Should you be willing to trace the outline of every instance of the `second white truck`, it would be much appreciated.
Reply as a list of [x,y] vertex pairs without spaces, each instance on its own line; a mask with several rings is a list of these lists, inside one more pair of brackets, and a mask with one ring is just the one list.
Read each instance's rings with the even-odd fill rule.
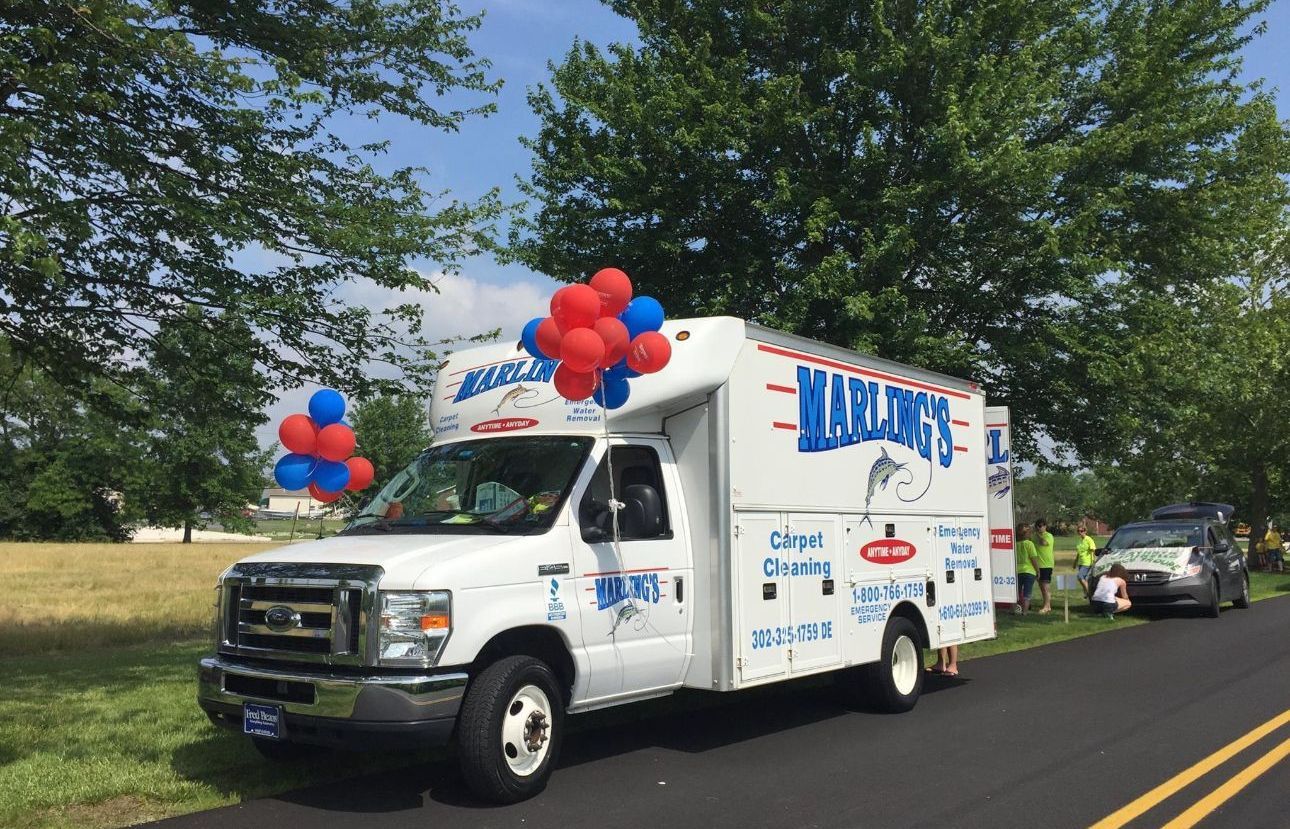
[[542,790],[558,756],[566,715],[663,695],[684,687],[726,692],[821,672],[838,672],[844,686],[892,712],[914,707],[922,687],[924,649],[994,637],[985,403],[975,384],[785,335],[731,318],[672,320],[662,329],[674,348],[668,369],[633,381],[630,400],[606,418],[597,404],[566,402],[550,384],[555,366],[507,344],[457,353],[440,372],[431,409],[435,443],[377,493],[339,536],[251,556],[224,573],[217,591],[215,652],[200,664],[199,701],[214,722],[244,732],[269,757],[290,758],[319,745],[358,747],[455,742],[465,779],[478,796],[497,802],[514,802]]

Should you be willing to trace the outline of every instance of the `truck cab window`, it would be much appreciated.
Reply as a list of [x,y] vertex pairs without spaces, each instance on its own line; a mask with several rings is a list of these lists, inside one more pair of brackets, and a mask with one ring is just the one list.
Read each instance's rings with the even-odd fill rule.
[[[622,540],[644,540],[671,537],[666,495],[657,454],[652,448],[641,446],[616,446],[611,449],[614,480],[614,495],[625,505],[618,515],[619,534]],[[613,518],[610,508],[609,456],[601,461],[579,506],[579,521],[584,542],[600,542],[612,540]]]

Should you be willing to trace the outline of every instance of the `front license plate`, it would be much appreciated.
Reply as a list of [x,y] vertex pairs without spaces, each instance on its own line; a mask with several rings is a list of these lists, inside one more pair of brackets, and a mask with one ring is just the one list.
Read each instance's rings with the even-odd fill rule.
[[244,707],[243,728],[244,734],[272,739],[282,739],[281,728],[282,711],[280,706],[246,703]]

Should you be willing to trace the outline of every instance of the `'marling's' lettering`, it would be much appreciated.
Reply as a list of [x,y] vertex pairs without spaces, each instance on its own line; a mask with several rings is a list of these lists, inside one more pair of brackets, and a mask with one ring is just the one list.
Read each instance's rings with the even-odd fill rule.
[[922,458],[931,460],[934,452],[941,467],[950,467],[954,456],[949,401],[945,396],[885,384],[799,366],[797,374],[799,407],[799,452],[826,451],[867,441],[882,440],[901,444],[916,451]]
[[455,403],[501,386],[528,382],[535,383],[549,383],[559,362],[552,360],[521,360],[467,371],[453,401]]

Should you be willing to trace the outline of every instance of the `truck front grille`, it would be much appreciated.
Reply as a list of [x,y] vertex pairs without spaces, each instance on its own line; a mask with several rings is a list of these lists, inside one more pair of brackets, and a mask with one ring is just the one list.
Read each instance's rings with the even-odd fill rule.
[[223,580],[220,648],[221,652],[265,658],[361,666],[364,662],[367,627],[375,620],[371,612],[381,568],[344,565],[331,569],[316,565],[264,565],[242,564],[236,566]]

